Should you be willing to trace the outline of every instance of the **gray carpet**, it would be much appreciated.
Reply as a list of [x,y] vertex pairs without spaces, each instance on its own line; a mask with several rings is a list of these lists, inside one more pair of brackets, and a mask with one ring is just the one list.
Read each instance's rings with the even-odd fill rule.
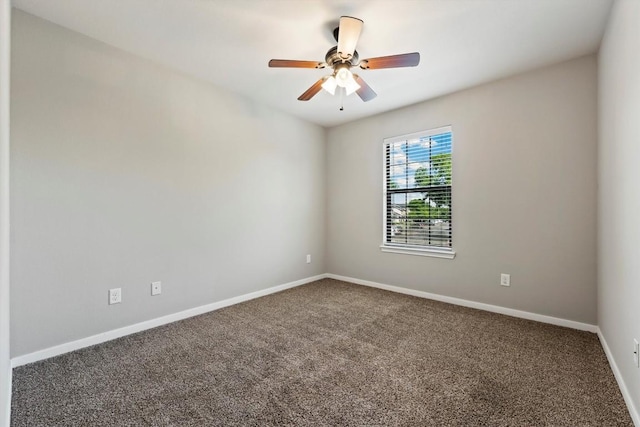
[[401,425],[430,426],[629,426],[633,425],[596,335],[326,279],[321,281],[15,369],[11,426],[269,426],[273,425],[362,426]]

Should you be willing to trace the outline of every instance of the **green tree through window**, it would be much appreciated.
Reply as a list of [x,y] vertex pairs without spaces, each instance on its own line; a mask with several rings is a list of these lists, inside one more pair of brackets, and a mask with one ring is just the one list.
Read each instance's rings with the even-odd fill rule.
[[[431,156],[431,166],[430,170],[424,167],[419,167],[415,172],[415,181],[417,187],[422,187],[451,186],[451,153],[441,153]],[[413,204],[415,210],[420,212],[420,218],[427,219],[445,219],[449,217],[449,208],[451,204],[451,192],[441,190],[429,191],[423,193],[424,196],[423,201],[424,207],[418,207],[417,203]],[[410,201],[410,212],[411,210],[411,204],[417,200]]]

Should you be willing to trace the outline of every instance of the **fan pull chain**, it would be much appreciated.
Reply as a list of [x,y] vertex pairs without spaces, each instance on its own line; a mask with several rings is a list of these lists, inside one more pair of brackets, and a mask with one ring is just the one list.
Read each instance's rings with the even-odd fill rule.
[[340,93],[340,97],[341,105],[339,111],[344,111],[343,101],[344,97],[344,92],[347,90],[343,88],[341,88]]

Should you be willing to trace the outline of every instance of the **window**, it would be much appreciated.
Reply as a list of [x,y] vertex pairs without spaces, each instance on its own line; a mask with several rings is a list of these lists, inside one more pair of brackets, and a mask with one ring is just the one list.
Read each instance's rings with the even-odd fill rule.
[[392,252],[448,258],[454,258],[455,254],[452,247],[452,137],[451,126],[392,138],[384,139],[384,239],[381,249],[386,252]]

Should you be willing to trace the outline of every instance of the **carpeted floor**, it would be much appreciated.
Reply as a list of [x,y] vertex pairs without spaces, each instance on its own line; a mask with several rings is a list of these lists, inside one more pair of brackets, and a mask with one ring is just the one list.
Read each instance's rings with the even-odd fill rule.
[[391,425],[438,426],[633,426],[597,335],[326,279],[307,285],[26,366],[14,369],[12,426],[260,426],[283,425],[316,426],[374,426]]

